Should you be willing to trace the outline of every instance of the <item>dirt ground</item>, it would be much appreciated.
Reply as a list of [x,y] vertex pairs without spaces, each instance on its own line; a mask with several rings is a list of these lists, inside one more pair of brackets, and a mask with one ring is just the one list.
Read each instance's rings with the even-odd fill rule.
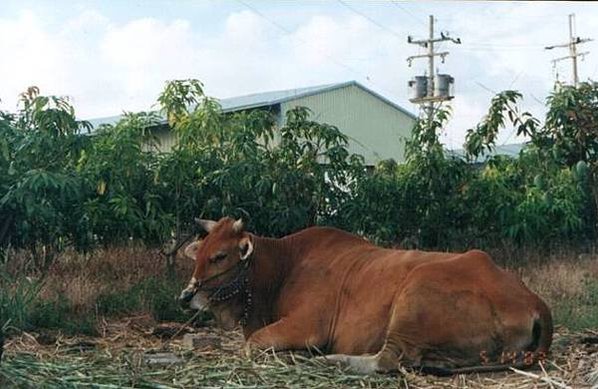
[[[146,315],[102,323],[99,337],[67,337],[55,332],[25,333],[7,340],[3,360],[0,366],[0,387],[96,387],[117,388],[128,387],[151,388],[222,387],[343,387],[479,388],[598,388],[598,330],[579,333],[570,333],[562,329],[557,329],[551,354],[543,365],[524,371],[511,371],[498,373],[462,375],[442,378],[417,374],[405,370],[393,375],[360,376],[333,366],[325,366],[303,354],[277,353],[265,352],[252,360],[242,357],[242,336],[238,331],[227,332],[211,327],[194,328],[177,323],[157,323]],[[193,348],[182,340],[187,332],[199,335]]]

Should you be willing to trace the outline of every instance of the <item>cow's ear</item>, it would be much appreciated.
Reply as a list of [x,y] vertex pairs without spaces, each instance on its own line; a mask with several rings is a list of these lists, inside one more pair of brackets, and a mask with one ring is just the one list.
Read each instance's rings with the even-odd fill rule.
[[196,218],[193,220],[207,232],[210,233],[217,224],[217,222],[212,220],[202,219]]
[[232,227],[233,231],[233,232],[238,233],[242,232],[244,227],[244,223],[243,223],[242,219],[239,219],[234,222]]
[[240,252],[240,259],[244,261],[245,260],[249,258],[253,252],[254,247],[252,242],[249,236],[245,236],[247,237],[242,238],[239,244]]
[[202,243],[202,241],[200,240],[196,240],[198,241],[193,242],[186,247],[184,251],[185,256],[193,260],[197,259],[196,258],[196,254],[200,247]]

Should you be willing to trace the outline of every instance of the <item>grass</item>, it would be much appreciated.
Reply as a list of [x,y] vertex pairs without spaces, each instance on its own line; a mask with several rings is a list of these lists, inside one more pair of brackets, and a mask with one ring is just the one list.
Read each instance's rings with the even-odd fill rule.
[[562,258],[549,261],[545,264],[522,268],[518,270],[527,286],[540,295],[547,303],[551,307],[555,324],[563,326],[573,331],[577,331],[589,328],[598,328],[598,279],[598,256],[588,256],[570,260]]
[[555,316],[557,324],[561,324],[571,330],[576,331],[591,328],[598,328],[598,280],[585,280],[585,291],[578,301],[570,299],[559,301],[553,305],[553,315]]
[[66,334],[72,334],[97,335],[96,323],[97,317],[93,314],[82,315],[73,309],[69,301],[63,294],[54,299],[46,301],[42,300],[35,303],[31,310],[28,322],[24,329],[29,330],[53,329],[62,331]]
[[181,289],[178,282],[172,280],[167,277],[162,278],[152,277],[135,284],[124,291],[120,292],[105,292],[97,297],[96,304],[97,312],[102,315],[109,316],[123,314],[128,314],[141,311],[150,312],[153,317],[159,320],[178,321],[185,321],[187,318],[187,314],[181,311],[175,299],[179,294]]
[[28,320],[32,313],[34,305],[42,286],[42,283],[31,280],[26,277],[14,277],[0,269],[0,334],[9,327],[19,328],[23,328],[27,326]]

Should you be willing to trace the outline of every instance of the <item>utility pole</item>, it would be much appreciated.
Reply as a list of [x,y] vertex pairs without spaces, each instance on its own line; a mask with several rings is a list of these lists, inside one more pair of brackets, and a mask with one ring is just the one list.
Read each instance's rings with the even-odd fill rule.
[[591,41],[593,40],[589,38],[582,39],[573,35],[576,35],[575,28],[575,14],[569,14],[569,42],[564,44],[554,45],[545,47],[546,50],[550,50],[556,48],[569,48],[569,55],[552,60],[553,66],[556,66],[557,62],[568,59],[572,59],[572,65],[573,85],[576,87],[579,81],[578,75],[578,71],[577,58],[582,56],[582,60],[585,55],[590,54],[587,52],[577,53],[577,45]]
[[414,59],[424,58],[428,58],[428,75],[423,77],[421,76],[417,77],[413,80],[409,81],[409,85],[412,89],[413,93],[413,98],[409,99],[412,103],[424,106],[427,111],[429,123],[433,120],[434,107],[434,103],[441,102],[454,98],[450,92],[454,80],[451,76],[444,74],[435,75],[434,58],[439,56],[443,64],[446,56],[450,53],[448,51],[438,52],[434,52],[434,43],[446,41],[450,41],[457,44],[461,43],[459,38],[451,38],[448,33],[441,32],[439,37],[434,37],[434,18],[431,14],[429,17],[429,35],[428,39],[420,40],[415,40],[410,36],[408,36],[408,43],[412,44],[416,44],[427,49],[427,54],[415,55],[407,58],[408,65],[411,66]]

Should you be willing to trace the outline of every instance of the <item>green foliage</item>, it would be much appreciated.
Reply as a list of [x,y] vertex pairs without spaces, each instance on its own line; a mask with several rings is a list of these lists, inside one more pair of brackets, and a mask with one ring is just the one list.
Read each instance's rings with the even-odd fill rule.
[[547,98],[548,111],[544,130],[535,142],[540,144],[540,148],[553,159],[559,163],[569,166],[575,166],[580,179],[585,181],[584,193],[588,193],[587,216],[586,220],[594,236],[598,231],[598,92],[598,84],[591,82],[584,82],[575,87],[556,84],[555,91]]
[[488,113],[483,119],[475,128],[467,130],[465,148],[467,160],[474,160],[486,152],[492,152],[496,145],[496,138],[500,129],[505,127],[507,117],[516,131],[517,136],[522,135],[534,137],[537,133],[539,128],[539,121],[528,112],[519,113],[519,109],[516,103],[523,97],[518,91],[507,90],[496,95],[492,100]]
[[77,171],[87,190],[82,206],[84,216],[82,221],[86,224],[91,240],[94,234],[103,243],[117,242],[128,239],[142,239],[149,242],[158,241],[169,232],[171,221],[163,211],[162,200],[155,189],[153,170],[158,158],[155,152],[157,141],[152,135],[151,129],[158,125],[159,119],[156,114],[148,113],[125,114],[123,119],[114,126],[103,126],[93,136],[93,140],[90,146],[80,158],[77,165]]
[[547,102],[549,110],[546,117],[546,124],[543,136],[554,145],[555,157],[568,165],[572,165],[580,161],[585,161],[593,165],[598,161],[598,133],[596,129],[598,124],[598,87],[592,83],[581,83],[578,87],[558,85],[553,93],[548,97]]
[[[188,226],[198,214],[218,219],[222,215],[232,215],[245,218],[253,230],[270,235],[280,236],[315,223],[327,217],[346,196],[343,188],[347,183],[353,170],[362,168],[361,158],[348,155],[347,138],[336,127],[311,121],[309,110],[299,107],[288,111],[285,127],[275,130],[273,115],[269,111],[256,110],[224,115],[213,100],[204,96],[200,87],[191,87],[190,81],[172,81],[160,98],[164,113],[171,119],[170,123],[177,136],[177,143],[172,152],[161,156],[157,178],[158,186],[170,190],[170,199],[165,202],[173,206],[167,211],[174,216],[177,226]],[[173,91],[178,91],[182,96],[175,95]]]
[[5,246],[8,242],[18,246],[31,246],[37,243],[59,246],[76,233],[73,229],[81,216],[81,208],[72,207],[80,197],[84,189],[74,170],[75,165],[81,154],[89,143],[89,139],[79,134],[89,128],[89,124],[75,120],[73,108],[65,98],[39,96],[38,88],[29,88],[21,97],[19,111],[13,115],[4,113],[0,114],[0,183],[0,244]]
[[597,88],[592,84],[557,88],[548,99],[549,111],[545,125],[517,107],[522,95],[515,91],[505,91],[493,98],[486,118],[468,132],[465,148],[470,161],[495,148],[499,130],[512,125],[518,135],[526,135],[532,140],[518,159],[495,157],[476,167],[447,155],[438,137],[450,117],[450,111],[438,109],[431,121],[419,119],[407,144],[407,162],[401,165],[387,161],[368,171],[361,156],[349,154],[347,138],[338,128],[311,120],[309,109],[298,107],[288,111],[284,127],[277,128],[271,111],[257,109],[234,113],[223,113],[217,101],[205,95],[202,84],[196,80],[170,81],[158,99],[162,112],[175,135],[175,144],[169,152],[162,152],[155,130],[166,130],[164,121],[155,113],[126,114],[118,124],[103,126],[92,134],[85,134],[88,124],[76,120],[73,107],[63,98],[41,96],[35,87],[22,94],[18,113],[0,113],[0,244],[45,251],[58,250],[70,244],[85,250],[96,244],[113,244],[136,238],[150,244],[160,244],[193,228],[193,217],[218,218],[225,214],[245,218],[250,229],[264,235],[281,236],[313,224],[335,225],[367,236],[380,243],[391,244],[406,240],[419,247],[442,248],[476,246],[507,239],[522,244],[544,244],[549,241],[587,238],[593,235],[598,203],[595,122]]
[[353,195],[352,199],[344,205],[340,213],[343,219],[341,224],[344,228],[361,233],[380,243],[396,242],[399,238],[408,242],[410,246],[437,247],[450,245],[466,219],[455,217],[463,214],[460,192],[471,173],[464,161],[453,158],[447,158],[438,139],[438,133],[449,117],[449,111],[439,110],[430,124],[421,119],[416,125],[411,139],[407,144],[407,162],[401,166],[389,161],[379,164],[370,175],[363,175],[353,182],[350,191]]
[[597,140],[591,129],[598,123],[596,114],[598,90],[595,84],[583,83],[578,87],[558,86],[548,99],[548,111],[544,126],[527,112],[520,115],[516,104],[521,97],[518,92],[506,91],[499,94],[492,101],[489,113],[480,124],[473,129],[468,130],[465,147],[468,160],[476,159],[485,151],[493,151],[498,130],[506,125],[507,117],[517,134],[528,136],[531,140],[517,159],[494,158],[489,161],[468,187],[467,200],[475,210],[473,225],[483,227],[478,231],[484,236],[494,231],[521,244],[543,244],[560,240],[581,240],[594,236],[598,199],[592,166]]
[[576,240],[583,227],[582,218],[584,202],[583,192],[579,191],[579,183],[572,171],[566,167],[552,166],[551,171],[539,170],[535,160],[537,156],[532,153],[525,153],[518,159],[496,158],[483,168],[480,172],[468,185],[464,193],[464,201],[472,206],[472,225],[479,226],[477,233],[479,237],[492,236],[507,238],[520,244],[542,244],[558,240]]

